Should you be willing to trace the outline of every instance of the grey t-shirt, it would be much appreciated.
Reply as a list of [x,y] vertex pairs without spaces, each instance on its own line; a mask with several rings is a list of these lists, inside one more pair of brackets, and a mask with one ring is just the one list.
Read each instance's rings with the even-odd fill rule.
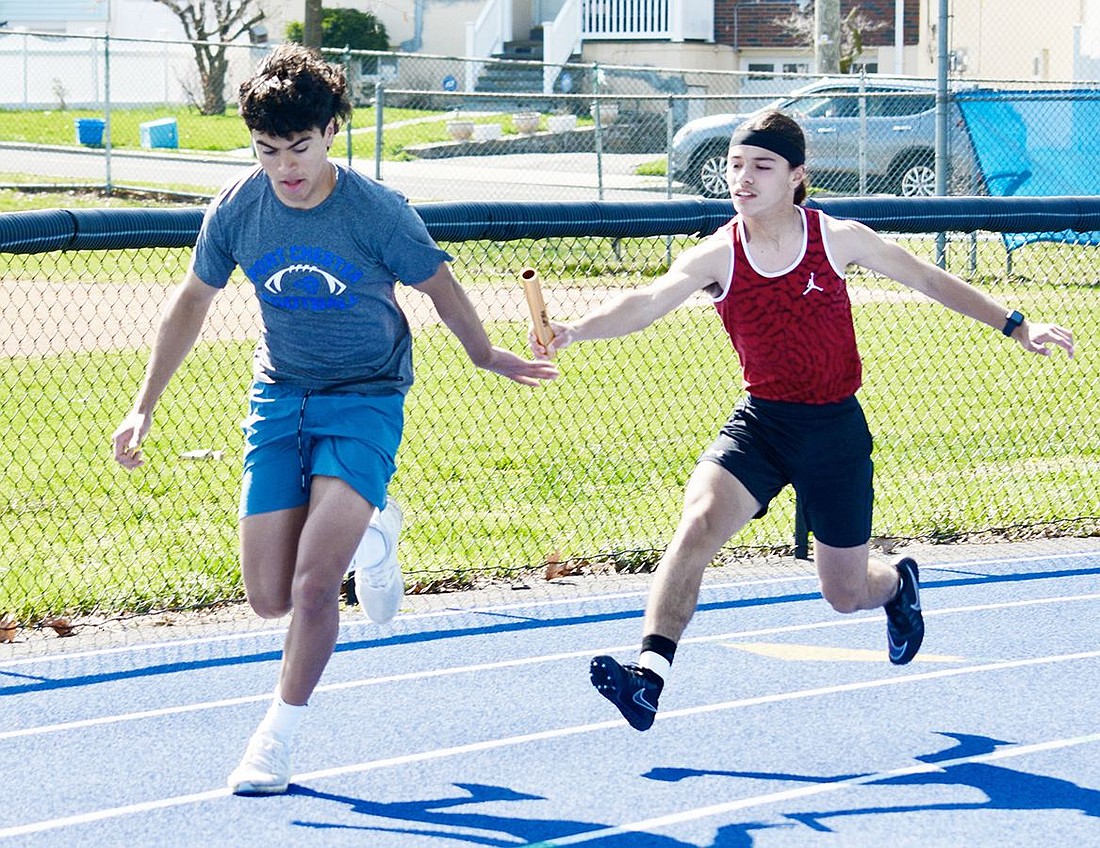
[[260,305],[262,330],[255,356],[255,379],[314,390],[331,390],[372,394],[407,392],[413,381],[410,329],[395,299],[395,282],[414,285],[427,279],[451,256],[434,244],[423,223],[401,194],[336,164],[337,182],[330,196],[308,211],[287,207],[277,198],[268,178],[259,166],[223,188],[206,212],[193,255],[193,272],[208,285],[224,288],[235,266],[239,266],[254,285]]

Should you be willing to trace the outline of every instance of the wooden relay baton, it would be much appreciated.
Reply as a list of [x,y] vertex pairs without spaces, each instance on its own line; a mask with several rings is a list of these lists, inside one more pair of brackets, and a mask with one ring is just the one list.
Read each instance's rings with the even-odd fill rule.
[[550,324],[541,288],[538,272],[533,268],[525,268],[521,273],[526,297],[536,337],[540,344],[547,348],[554,337]]

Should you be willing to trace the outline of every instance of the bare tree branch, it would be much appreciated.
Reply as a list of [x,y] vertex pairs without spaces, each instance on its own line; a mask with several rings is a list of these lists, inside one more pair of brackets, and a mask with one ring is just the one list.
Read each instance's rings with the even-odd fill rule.
[[[872,19],[862,12],[859,6],[853,6],[841,21],[840,32],[840,73],[847,73],[862,54],[866,34],[883,29],[888,25],[884,22]],[[795,7],[788,16],[775,19],[775,23],[789,34],[801,46],[813,48],[815,28],[814,3],[810,2],[801,9]]]
[[265,18],[265,12],[253,8],[254,0],[154,0],[170,10],[180,22],[193,51],[202,89],[202,95],[199,110],[203,115],[223,114],[226,106],[225,90],[228,61],[226,57],[228,45],[244,35]]

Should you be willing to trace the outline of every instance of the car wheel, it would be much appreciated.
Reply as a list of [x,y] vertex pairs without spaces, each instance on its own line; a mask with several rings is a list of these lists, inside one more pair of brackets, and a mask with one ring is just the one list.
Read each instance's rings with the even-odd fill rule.
[[724,150],[713,149],[703,153],[696,161],[694,170],[697,187],[702,195],[709,198],[728,198],[729,190],[726,176],[727,156]]
[[907,197],[923,197],[934,196],[936,192],[936,175],[934,167],[931,163],[921,160],[908,165],[901,169],[896,186],[896,194]]

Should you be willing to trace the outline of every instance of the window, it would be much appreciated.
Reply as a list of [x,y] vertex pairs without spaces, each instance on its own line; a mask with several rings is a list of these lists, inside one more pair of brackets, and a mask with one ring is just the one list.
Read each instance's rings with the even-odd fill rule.
[[934,109],[935,105],[935,96],[931,94],[919,93],[910,94],[898,91],[888,96],[883,96],[867,98],[867,115],[875,117],[898,117],[914,115]]
[[859,101],[858,97],[843,95],[835,98],[830,105],[825,117],[836,118],[851,118],[859,116]]
[[795,99],[787,102],[783,110],[808,118],[830,117],[830,112],[834,108],[835,98],[831,93],[823,93]]
[[389,81],[397,78],[398,66],[398,57],[370,55],[359,57],[359,73],[361,78],[374,80]]

